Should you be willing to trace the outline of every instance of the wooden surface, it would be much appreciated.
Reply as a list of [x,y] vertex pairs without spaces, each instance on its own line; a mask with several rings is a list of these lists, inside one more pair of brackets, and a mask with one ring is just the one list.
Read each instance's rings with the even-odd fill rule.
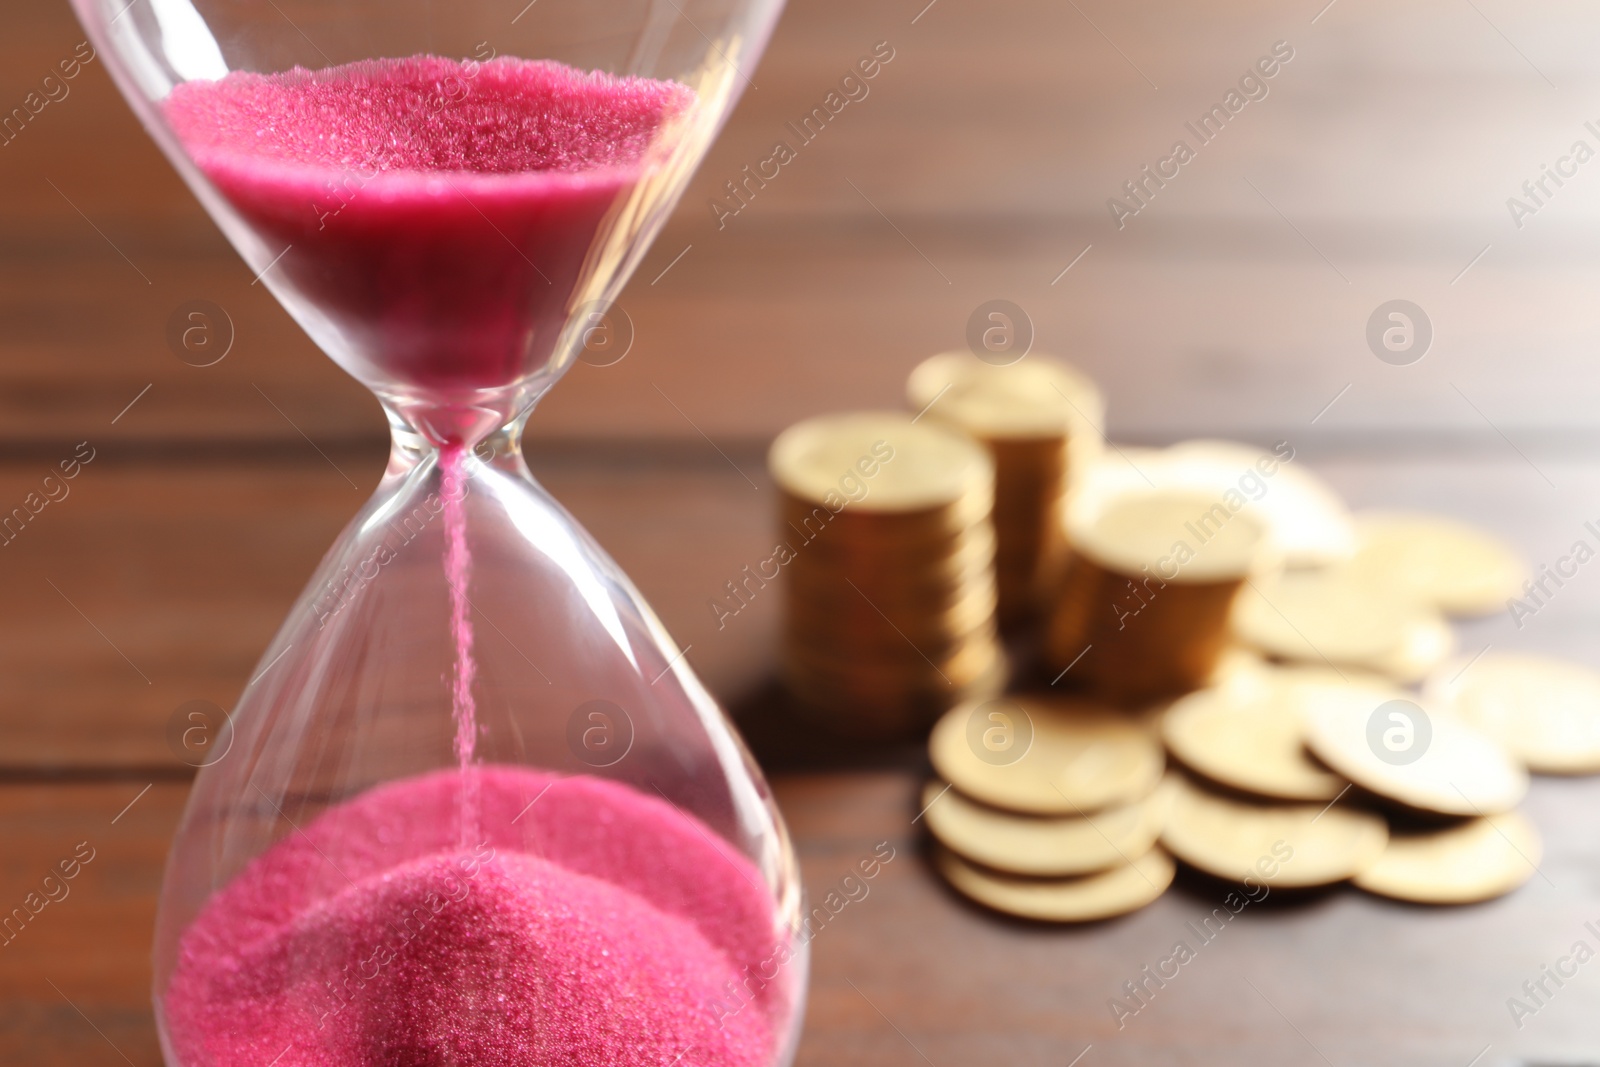
[[[1114,392],[1111,427],[1126,438],[1224,431],[1348,439],[1380,430],[1494,436],[1591,435],[1600,383],[1582,372],[1600,342],[1594,309],[1600,229],[1600,164],[1583,170],[1518,230],[1505,201],[1587,132],[1598,73],[1584,44],[1600,26],[1592,7],[1569,0],[1524,9],[1506,0],[1345,1],[1288,5],[1252,0],[983,4],[798,0],[785,12],[758,77],[621,301],[638,328],[634,350],[615,368],[578,367],[532,422],[536,437],[766,440],[786,423],[820,410],[899,403],[904,372],[929,352],[961,346],[968,316],[989,298],[1013,299],[1035,322],[1038,347],[1078,359]],[[0,443],[99,438],[203,447],[220,440],[370,439],[383,431],[375,405],[317,352],[237,259],[125,108],[97,62],[0,153],[0,311],[8,357],[0,362]],[[1297,53],[1253,103],[1123,230],[1104,205],[1280,39]],[[847,110],[721,230],[708,203],[880,40],[896,49],[866,98]],[[12,0],[0,36],[0,105],[9,108],[82,38],[63,0]],[[1418,301],[1437,327],[1433,352],[1411,368],[1379,364],[1362,340],[1368,314],[1392,297]],[[165,347],[164,322],[183,300],[217,302],[235,322],[236,348],[215,368],[186,367]],[[151,392],[113,427],[109,421],[148,384]],[[1309,430],[1306,425],[1348,383],[1353,388]]]
[[[759,599],[719,632],[705,599],[766,544],[773,496],[756,455],[729,453],[758,482],[755,490],[722,458],[659,450],[648,457],[573,449],[539,463],[548,483],[636,578],[713,689],[740,714],[773,779],[799,849],[808,893],[819,899],[882,839],[895,845],[896,861],[815,940],[811,1000],[800,1064],[1065,1064],[1092,1043],[1087,1064],[1357,1063],[1462,1067],[1489,1045],[1482,1063],[1586,1062],[1596,1054],[1600,987],[1585,970],[1519,1032],[1504,1002],[1579,939],[1600,945],[1583,923],[1600,918],[1594,819],[1600,812],[1600,781],[1537,780],[1527,810],[1547,839],[1542,875],[1505,901],[1469,909],[1411,909],[1344,891],[1252,906],[1120,1031],[1107,1004],[1220,901],[1222,888],[1192,879],[1130,919],[1071,931],[998,919],[953,897],[929,871],[915,819],[921,752],[874,749],[796,729],[766,688],[778,598]],[[111,1063],[158,1064],[148,1004],[148,951],[161,863],[186,790],[185,772],[164,746],[166,716],[193,696],[231,702],[315,558],[361,497],[328,463],[168,461],[100,465],[96,458],[69,497],[3,551],[10,617],[4,651],[6,738],[0,803],[0,902],[18,903],[81,840],[97,850],[66,900],[52,904],[0,954],[0,1061],[42,1065]],[[1326,456],[1315,465],[1360,504],[1432,507],[1488,524],[1540,561],[1565,551],[1600,498],[1600,463],[1537,457],[1554,490],[1520,457],[1420,458],[1401,462]],[[1503,614],[1462,628],[1462,647],[1534,647],[1596,662],[1600,585],[1584,573],[1519,632]],[[359,452],[331,457],[365,490],[377,474],[379,457]],[[17,465],[0,484],[21,484],[32,472]]]
[[[1347,892],[1251,907],[1120,1032],[1106,1004],[1216,902],[1218,887],[1189,881],[1137,917],[1074,931],[1013,924],[963,904],[930,874],[913,821],[922,755],[839,742],[789,724],[770,688],[776,590],[719,628],[707,601],[743,567],[768,555],[773,495],[762,469],[765,444],[786,422],[820,411],[899,404],[904,371],[931,351],[958,346],[976,304],[1000,296],[1024,306],[1045,349],[1071,355],[1107,385],[1114,434],[1143,442],[1202,432],[1290,442],[1358,504],[1431,507],[1487,524],[1541,562],[1560,556],[1600,512],[1598,327],[1600,172],[1593,163],[1518,230],[1504,203],[1595,119],[1594,11],[1572,0],[1523,9],[1504,0],[1158,3],[795,0],[728,129],[621,301],[638,329],[634,350],[614,368],[577,367],[535,417],[530,450],[537,473],[631,573],[713,691],[738,713],[773,779],[816,896],[884,839],[899,851],[880,879],[818,937],[802,1064],[1438,1064],[1600,1061],[1600,962],[1588,966],[1518,1031],[1504,1002],[1600,922],[1595,782],[1537,781],[1528,809],[1548,839],[1543,875],[1503,903],[1444,911],[1399,907]],[[163,735],[172,710],[195,697],[230,705],[316,561],[377,481],[384,428],[375,403],[319,353],[250,277],[119,101],[99,64],[0,152],[0,511],[15,505],[83,441],[96,458],[0,555],[0,909],[13,907],[82,840],[97,852],[70,892],[0,951],[0,1062],[43,1066],[159,1063],[148,1004],[148,948],[161,864],[188,782]],[[1110,224],[1104,202],[1281,38],[1297,57],[1233,126],[1123,231]],[[880,39],[897,51],[872,90],[721,230],[707,202]],[[1503,615],[1463,628],[1462,645],[1537,648],[1600,665],[1600,573],[1583,572],[1520,631]],[[82,38],[62,0],[16,0],[0,18],[0,112],[14,105]],[[1393,296],[1421,302],[1438,329],[1433,351],[1410,368],[1379,363],[1361,337],[1368,313]],[[234,348],[216,367],[188,367],[166,348],[165,321],[182,300],[219,302],[235,327]]]

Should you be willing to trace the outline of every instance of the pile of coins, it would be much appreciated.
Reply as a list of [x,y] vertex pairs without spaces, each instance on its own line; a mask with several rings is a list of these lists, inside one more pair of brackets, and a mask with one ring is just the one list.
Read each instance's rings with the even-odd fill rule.
[[996,475],[993,519],[997,536],[996,572],[1001,624],[1010,631],[1034,622],[1048,606],[1050,595],[1059,583],[1067,554],[1065,519],[1069,491],[1084,477],[1101,450],[1105,400],[1092,380],[1064,363],[1038,356],[1008,365],[993,365],[963,351],[934,356],[918,366],[907,380],[907,399],[914,412],[959,428],[983,444],[994,461]]
[[[1419,903],[1462,904],[1509,893],[1539,870],[1539,832],[1518,810],[1532,774],[1600,774],[1600,674],[1568,663],[1490,650],[1460,657],[1449,617],[1489,613],[1522,593],[1528,565],[1494,537],[1442,517],[1397,513],[1352,514],[1333,490],[1298,462],[1287,442],[1269,450],[1223,441],[1191,441],[1156,450],[1103,443],[1099,392],[1075,370],[1039,357],[1001,368],[959,353],[926,360],[907,383],[913,414],[869,413],[818,418],[789,429],[773,446],[769,466],[781,491],[787,591],[782,670],[798,705],[839,733],[904,737],[933,725],[921,820],[935,840],[935,866],[960,893],[999,911],[1045,921],[1095,921],[1157,900],[1182,867],[1235,884],[1249,901],[1270,889],[1352,884],[1373,894]],[[1010,672],[997,636],[1003,626],[1022,669]],[[1024,691],[1001,696],[1009,675]]]
[[901,736],[922,730],[953,703],[998,693],[1006,682],[1006,666],[995,623],[993,465],[984,450],[959,431],[897,413],[861,413],[817,418],[790,427],[772,444],[768,465],[781,494],[781,521],[787,549],[778,559],[787,578],[782,657],[784,680],[800,708],[838,733],[860,736]]
[[[1246,900],[1265,888],[1307,888],[1345,882],[1377,895],[1423,904],[1466,904],[1509,893],[1535,875],[1542,856],[1538,831],[1516,808],[1528,790],[1528,773],[1600,773],[1600,673],[1540,657],[1492,652],[1452,659],[1456,639],[1446,617],[1494,611],[1518,593],[1527,568],[1512,550],[1471,527],[1425,515],[1348,515],[1314,478],[1299,471],[1293,492],[1324,516],[1323,536],[1296,527],[1291,513],[1260,508],[1249,536],[1224,540],[1250,509],[1173,533],[1174,516],[1196,508],[1195,489],[1250,465],[1251,452],[1208,443],[1106,458],[1067,524],[1074,551],[1046,647],[1055,659],[1078,654],[1079,688],[1121,708],[1089,710],[1083,698],[1006,697],[953,709],[936,727],[929,750],[937,780],[927,788],[923,819],[938,844],[937,867],[957,890],[990,908],[1043,921],[1082,921],[1134,910],[1156,898],[1176,864],[1240,886]],[[1159,828],[1131,832],[1129,814],[1112,806],[1048,812],[1026,797],[1029,790],[1070,795],[1089,777],[1118,768],[1126,792],[1148,791],[1145,812],[1161,811]],[[1111,753],[1136,745],[1132,734],[1075,752],[1037,741],[1114,715],[1148,747],[1137,773]],[[1164,598],[1218,571],[1237,575],[1228,611],[1160,610]],[[1176,575],[1149,556],[1186,537],[1199,551]],[[1106,608],[1098,632],[1066,624],[1085,615],[1080,599]],[[1062,857],[1066,819],[1081,843],[1093,829],[1101,843]],[[1149,787],[1148,752],[1165,753],[1161,786]],[[1091,635],[1113,652],[1098,662],[1078,648]],[[1134,485],[1115,464],[1135,464],[1154,477]],[[1211,664],[1198,689],[1173,672],[1186,660],[1190,678]],[[1140,694],[1163,688],[1181,691],[1177,697],[1140,700]],[[1117,581],[1142,595],[1116,601]],[[1170,685],[1145,685],[1165,673]]]
[[[1224,680],[1139,716],[1068,698],[1018,695],[971,703],[947,713],[932,733],[929,756],[937,777],[924,788],[921,816],[935,842],[935,867],[961,894],[997,911],[1042,921],[1082,923],[1143,908],[1167,890],[1180,863],[1206,876],[1242,886],[1243,899],[1257,899],[1271,889],[1303,889],[1348,882],[1377,896],[1434,905],[1474,903],[1511,892],[1538,872],[1542,847],[1536,828],[1516,808],[1528,790],[1527,766],[1563,773],[1600,771],[1600,673],[1525,657],[1484,655],[1467,670],[1453,663],[1430,683],[1448,691],[1426,709],[1408,692],[1376,677],[1348,677],[1320,668],[1233,664]],[[1496,739],[1515,733],[1531,759]]]

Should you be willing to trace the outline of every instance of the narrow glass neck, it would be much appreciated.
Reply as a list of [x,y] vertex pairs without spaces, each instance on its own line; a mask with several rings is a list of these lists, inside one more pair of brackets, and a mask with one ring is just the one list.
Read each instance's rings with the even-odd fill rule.
[[458,443],[474,449],[481,442],[510,430],[518,434],[537,403],[561,374],[549,366],[544,372],[491,389],[432,392],[410,388],[387,388],[380,384],[364,380],[384,408],[395,440],[418,439],[424,448],[439,450]]
[[[437,457],[444,447],[433,434],[424,432],[386,402],[383,406],[389,422],[391,434],[391,453],[387,475],[406,474],[425,461]],[[521,440],[531,408],[526,408],[508,421],[489,430],[457,439],[470,446],[475,456],[484,463],[525,469],[522,459]]]

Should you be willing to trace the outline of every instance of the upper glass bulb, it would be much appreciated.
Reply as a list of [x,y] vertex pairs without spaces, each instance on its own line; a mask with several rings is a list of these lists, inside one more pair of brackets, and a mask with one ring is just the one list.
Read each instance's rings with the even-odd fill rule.
[[638,0],[616,3],[540,0],[531,3],[414,1],[329,3],[325,0],[73,0],[138,114],[255,271],[324,350],[432,438],[481,437],[533,402],[573,360],[592,321],[584,312],[607,306],[643,254],[745,83],[777,13],[778,0]]

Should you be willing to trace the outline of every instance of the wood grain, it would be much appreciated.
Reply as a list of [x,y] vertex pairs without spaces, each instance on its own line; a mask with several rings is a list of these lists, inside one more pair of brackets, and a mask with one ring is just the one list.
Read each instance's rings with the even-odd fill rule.
[[[1600,234],[1600,184],[1583,170],[1519,229],[1505,202],[1586,133],[1596,74],[1578,43],[1593,34],[1595,13],[1570,1],[1526,13],[1498,1],[1474,6],[1435,0],[1384,9],[1342,2],[1317,15],[1251,0],[1191,10],[1177,3],[1048,5],[1029,0],[872,6],[817,0],[790,6],[748,94],[620,302],[638,326],[634,351],[617,368],[578,368],[533,421],[536,437],[769,440],[783,425],[823,408],[899,405],[903,372],[930,352],[962,346],[967,319],[983,300],[1010,298],[1033,318],[1038,347],[1078,360],[1106,383],[1115,431],[1144,439],[1223,430],[1330,438],[1426,430],[1492,440],[1498,427],[1518,441],[1556,429],[1591,440],[1600,387],[1583,371],[1596,347],[1593,247]],[[0,153],[0,445],[100,434],[113,441],[348,440],[382,436],[382,419],[360,389],[321,357],[228,248],[114,92],[100,62]],[[1278,39],[1291,41],[1297,58],[1120,231],[1105,204]],[[877,40],[891,41],[897,58],[786,168],[720,229],[709,205]],[[6,13],[0,49],[0,103],[20,99],[82,37],[63,2],[23,0]],[[223,364],[202,370],[180,364],[163,341],[166,319],[183,300],[214,300],[234,319],[238,344]],[[1437,329],[1432,353],[1415,367],[1386,367],[1366,351],[1364,324],[1378,304],[1400,296],[1422,304]],[[103,426],[147,384],[151,393],[113,428]],[[1310,420],[1348,383],[1352,391],[1313,427]]]
[[[168,719],[186,700],[207,699],[229,708],[321,556],[367,497],[381,470],[381,452],[336,452],[325,461],[305,445],[308,461],[249,462],[181,461],[122,463],[102,455],[82,468],[65,499],[49,504],[0,549],[0,571],[12,620],[0,645],[0,721],[6,725],[0,769],[178,767],[165,736]],[[770,554],[770,489],[755,489],[727,460],[703,444],[693,455],[678,449],[601,462],[590,456],[534,457],[549,488],[598,534],[655,604],[697,668],[725,699],[736,700],[764,683],[777,606],[776,591],[721,621],[709,605],[741,568]],[[43,463],[0,466],[0,500],[21,505],[48,468]],[[740,468],[766,487],[760,455],[734,454]]]
[[[49,505],[0,550],[0,575],[9,608],[0,645],[0,720],[7,728],[0,769],[175,767],[164,733],[169,716],[185,701],[204,698],[230,707],[316,563],[374,486],[383,462],[379,450],[336,451],[324,460],[305,442],[275,458],[244,461],[237,455],[122,461],[109,451],[82,468],[65,499]],[[540,478],[632,575],[702,677],[725,703],[759,719],[782,715],[769,701],[782,580],[729,616],[724,584],[771,552],[777,505],[759,449],[716,450],[702,440],[673,446],[535,447],[530,460]],[[1358,505],[1425,508],[1481,523],[1539,562],[1562,555],[1596,515],[1600,468],[1593,460],[1524,458],[1502,441],[1497,452],[1456,459],[1300,455]],[[1519,629],[1505,612],[1461,627],[1461,644],[1470,654],[1487,643],[1543,649],[1599,665],[1600,590],[1582,573]],[[50,460],[0,465],[0,511],[22,503],[37,488]],[[791,766],[795,753],[825,755],[835,742],[762,726],[756,732],[772,738],[765,755]]]
[[[1585,169],[1519,229],[1504,203],[1595,120],[1592,5],[1422,0],[1410,4],[1108,3],[796,0],[744,100],[620,302],[636,326],[634,349],[616,367],[576,367],[533,419],[534,469],[633,576],[774,777],[815,900],[883,840],[897,858],[817,936],[802,1065],[1266,1063],[1469,1064],[1594,1061],[1597,993],[1585,974],[1517,1030],[1505,1002],[1600,921],[1592,829],[1600,785],[1539,780],[1528,805],[1548,844],[1541,876],[1504,902],[1426,911],[1343,892],[1253,906],[1120,1029],[1107,1004],[1216,904],[1219,887],[1191,879],[1138,916],[1079,930],[1003,920],[959,901],[927,870],[914,817],[923,753],[843,743],[793,721],[769,682],[781,589],[769,589],[721,627],[708,603],[742,567],[769,554],[774,500],[762,467],[765,444],[785,424],[823,410],[900,406],[903,374],[930,352],[961,346],[972,310],[998,296],[1024,307],[1042,350],[1073,358],[1104,383],[1119,437],[1154,442],[1200,433],[1285,441],[1361,505],[1423,506],[1486,524],[1539,562],[1560,556],[1600,514],[1593,365],[1600,186]],[[160,1062],[149,1009],[149,943],[162,861],[187,788],[164,731],[176,705],[199,696],[229,705],[317,560],[373,487],[383,464],[384,423],[374,401],[312,346],[227,246],[120,100],[98,63],[0,152],[0,518],[40,489],[43,475],[87,441],[96,459],[0,548],[0,908],[14,908],[79,841],[97,850],[71,891],[0,948],[0,1062],[47,1066]],[[1297,53],[1260,99],[1119,230],[1105,204],[1280,38]],[[1600,664],[1600,585],[1584,571],[1520,629],[1502,614],[1461,627],[1462,649],[1526,647]],[[710,204],[880,39],[895,47],[893,63],[790,165],[720,224]],[[0,17],[0,112],[14,105],[83,37],[62,0],[17,0]],[[1362,333],[1374,307],[1396,296],[1422,303],[1436,325],[1433,349],[1419,364],[1394,368],[1372,358]],[[182,364],[163,337],[175,307],[200,297],[228,311],[235,345],[215,367]]]
[[[953,896],[928,869],[915,825],[917,777],[904,772],[794,775],[777,781],[777,796],[796,837],[809,899],[823,902],[880,842],[890,842],[896,856],[823,924],[812,943],[812,981],[800,1066],[987,1062],[1064,1065],[1092,1044],[1094,1061],[1113,1064],[1278,1062],[1461,1067],[1489,1045],[1499,1059],[1580,1061],[1594,1050],[1592,1022],[1600,997],[1592,983],[1572,980],[1518,1031],[1505,1007],[1505,999],[1579,940],[1596,943],[1584,924],[1600,913],[1589,827],[1600,798],[1596,781],[1539,780],[1527,808],[1548,841],[1541,876],[1502,902],[1462,909],[1423,909],[1392,904],[1348,890],[1291,899],[1277,893],[1247,908],[1204,944],[1191,930],[1221,904],[1221,887],[1188,880],[1133,917],[1083,928],[1049,928],[996,917]],[[9,845],[0,875],[0,902],[20,902],[52,864],[87,839],[97,851],[64,900],[46,907],[0,955],[0,1053],[6,1061],[48,1067],[129,1061],[141,1067],[159,1062],[148,1004],[148,946],[162,858],[182,801],[182,785],[159,782],[113,825],[110,821],[146,784],[132,779],[102,784],[0,786],[0,832]],[[1183,939],[1197,955],[1119,1027],[1108,1005]]]

